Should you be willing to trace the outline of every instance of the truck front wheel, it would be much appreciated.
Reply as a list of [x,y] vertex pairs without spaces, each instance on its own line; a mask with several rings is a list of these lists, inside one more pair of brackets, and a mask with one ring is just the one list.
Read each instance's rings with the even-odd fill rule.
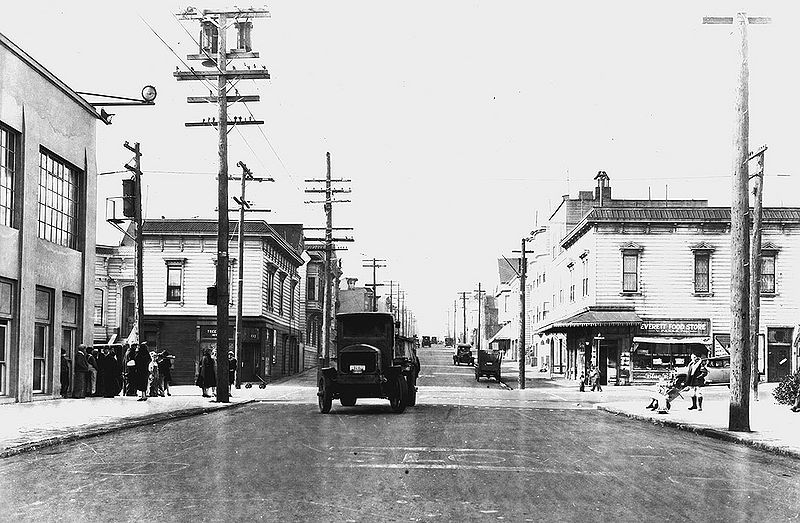
[[390,399],[390,405],[393,412],[398,413],[404,412],[408,403],[408,386],[404,377],[401,376],[397,378],[396,389],[393,396]]
[[320,380],[319,384],[318,397],[318,401],[320,413],[324,414],[329,413],[332,407],[332,394],[328,388],[325,384],[325,380]]

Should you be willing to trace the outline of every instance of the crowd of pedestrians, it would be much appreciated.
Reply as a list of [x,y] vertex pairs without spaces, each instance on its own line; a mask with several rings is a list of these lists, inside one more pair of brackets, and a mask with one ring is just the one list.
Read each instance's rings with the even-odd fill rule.
[[69,398],[101,397],[110,398],[122,394],[126,396],[138,396],[138,401],[145,401],[150,397],[170,395],[169,386],[172,380],[171,373],[174,356],[165,351],[158,352],[149,350],[146,341],[139,344],[123,345],[119,354],[114,346],[106,346],[99,348],[90,348],[82,344],[77,347],[74,356],[74,361],[70,361],[66,351],[62,349],[60,371],[62,397]]

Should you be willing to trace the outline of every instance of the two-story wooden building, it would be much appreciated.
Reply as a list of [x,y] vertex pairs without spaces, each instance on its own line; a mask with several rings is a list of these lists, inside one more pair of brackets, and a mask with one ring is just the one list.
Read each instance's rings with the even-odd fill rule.
[[[213,220],[187,219],[146,220],[143,227],[144,245],[144,316],[142,338],[160,350],[166,349],[175,356],[173,376],[177,384],[192,384],[202,352],[207,349],[216,349],[216,306],[207,304],[207,288],[215,284],[216,265],[217,222]],[[302,226],[296,224],[294,232],[283,230],[292,226],[277,226],[280,231],[263,221],[246,221],[244,229],[243,326],[245,337],[241,350],[240,371],[242,381],[266,380],[298,372],[302,365],[301,337],[300,280],[298,269],[304,262],[302,256]],[[236,310],[238,264],[238,249],[234,235],[230,247],[230,312],[232,336]],[[234,346],[232,337],[227,346],[232,350]]]
[[[545,274],[547,282],[534,290],[533,302],[545,313],[535,319],[533,343],[542,345],[553,354],[565,346],[570,374],[577,374],[595,364],[610,383],[651,381],[670,369],[686,365],[692,352],[705,356],[728,354],[730,321],[730,208],[708,207],[705,200],[664,201],[612,199],[608,176],[601,171],[595,193],[582,194],[577,201],[565,198],[548,223],[549,237],[539,248],[550,252],[536,269]],[[794,268],[800,267],[800,208],[765,208],[763,230],[759,346],[761,371],[767,381],[776,381],[798,367],[796,347],[792,348],[800,318],[800,280],[791,276]]]
[[60,391],[60,350],[64,350],[71,359],[75,347],[82,342],[91,343],[93,304],[96,205],[96,121],[104,118],[83,98],[15,44],[0,33],[0,402],[24,402],[57,396]]

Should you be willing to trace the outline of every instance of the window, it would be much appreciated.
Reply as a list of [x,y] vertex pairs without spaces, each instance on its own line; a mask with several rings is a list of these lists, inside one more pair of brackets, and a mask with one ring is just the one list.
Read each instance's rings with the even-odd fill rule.
[[8,394],[7,385],[7,368],[6,353],[8,328],[6,322],[0,320],[0,395],[4,395]]
[[52,315],[52,292],[48,290],[37,288],[35,300],[35,324],[34,339],[33,362],[33,379],[32,388],[34,393],[46,393],[48,359],[47,358],[47,348],[50,344]]
[[79,177],[80,171],[64,162],[45,150],[41,150],[40,154],[38,222],[38,236],[43,239],[73,249],[77,249],[80,183]]
[[103,325],[103,300],[104,294],[102,289],[95,289],[94,294],[94,325]]
[[627,251],[623,253],[623,292],[638,292],[638,269],[639,253],[634,251]]
[[182,293],[183,271],[183,263],[179,262],[173,262],[167,261],[167,275],[166,298],[166,302],[182,302],[183,297]]
[[761,260],[761,275],[760,292],[766,294],[771,294],[776,292],[775,277],[776,272],[775,269],[775,262],[776,256],[774,252],[766,253],[762,251]]
[[16,161],[17,135],[3,126],[0,126],[0,225],[13,226],[15,181],[16,175]]
[[266,290],[267,294],[266,298],[267,303],[266,303],[268,312],[274,311],[274,291],[275,293],[274,285],[275,273],[273,268],[272,270],[268,270],[266,277],[267,277],[267,288]]
[[695,293],[710,293],[710,253],[706,251],[695,251],[694,262],[694,289]]
[[588,257],[584,256],[582,259],[582,296],[584,297],[588,296],[589,292],[589,278]]
[[568,267],[569,267],[569,276],[570,280],[569,293],[569,300],[572,304],[575,300],[575,294],[574,271],[574,264],[571,263]]
[[289,309],[289,319],[293,319],[295,315],[295,296],[297,285],[297,280],[292,279],[290,283]]
[[309,301],[317,301],[317,284],[315,276],[307,276],[307,287],[306,285],[307,294],[306,299]]
[[278,302],[278,314],[283,316],[284,310],[284,294],[285,282],[286,274],[282,273],[279,276]]

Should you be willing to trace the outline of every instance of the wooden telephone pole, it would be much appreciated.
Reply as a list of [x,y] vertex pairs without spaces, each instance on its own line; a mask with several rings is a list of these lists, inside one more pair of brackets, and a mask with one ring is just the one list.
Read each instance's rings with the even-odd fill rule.
[[140,143],[136,141],[132,147],[126,140],[123,146],[134,154],[134,167],[126,163],[124,167],[133,173],[133,204],[135,231],[134,241],[135,245],[135,277],[136,287],[134,324],[137,330],[137,342],[143,341],[144,302],[143,295],[143,225],[141,189],[141,156]]
[[[257,125],[265,123],[259,120],[228,119],[228,85],[231,80],[253,79],[270,79],[266,68],[227,69],[229,59],[258,58],[258,54],[251,51],[250,39],[251,19],[269,17],[269,11],[262,9],[205,10],[201,12],[189,7],[185,12],[176,15],[179,19],[200,21],[202,29],[199,54],[187,56],[188,60],[202,60],[202,65],[215,70],[203,70],[177,71],[173,73],[177,80],[217,81],[217,94],[206,97],[188,97],[188,103],[218,103],[218,121],[213,118],[199,122],[186,122],[187,127],[213,126],[217,128],[219,165],[218,182],[218,232],[216,278],[217,354],[216,360],[217,378],[217,402],[229,403],[228,351],[229,329],[229,283],[228,279],[229,259],[228,174],[228,127],[235,125]],[[228,50],[226,36],[231,18],[237,30],[237,45],[235,49]],[[238,97],[231,97],[230,103],[245,101]],[[258,96],[249,96],[250,101],[258,101]]]
[[467,336],[466,307],[466,301],[468,293],[467,291],[463,291],[458,293],[460,296],[462,301],[463,315],[463,326],[462,339],[462,343],[467,344]]
[[377,286],[383,286],[384,284],[376,282],[376,268],[384,268],[388,265],[378,263],[387,261],[385,259],[370,259],[362,260],[362,262],[366,264],[361,266],[365,268],[372,268],[373,278],[372,284],[367,284],[366,287],[371,287],[373,292],[371,303],[371,308],[373,312],[377,312],[377,302],[378,298],[377,291]]
[[750,221],[748,217],[749,209],[748,186],[749,130],[749,75],[747,29],[747,24],[767,24],[772,20],[762,17],[749,17],[744,13],[737,13],[735,17],[703,17],[703,24],[735,24],[739,37],[738,49],[740,61],[736,102],[736,120],[732,185],[731,228],[731,381],[729,416],[729,431],[749,431],[749,401],[751,364],[749,307],[750,277],[749,260],[750,254],[749,235]]
[[478,310],[477,322],[476,341],[476,350],[481,350],[481,341],[482,337],[481,330],[481,316],[482,296],[486,291],[481,289],[481,284],[479,281],[478,285],[478,289],[473,291],[477,294]]
[[[332,262],[333,252],[337,250],[346,250],[346,248],[337,248],[334,242],[352,242],[354,238],[333,238],[333,231],[345,228],[333,228],[333,203],[350,203],[350,200],[337,200],[334,195],[340,193],[351,193],[349,188],[333,188],[333,183],[350,183],[350,179],[331,179],[331,170],[330,152],[326,152],[326,179],[305,179],[306,183],[325,183],[325,189],[306,189],[305,193],[321,193],[325,194],[325,199],[318,201],[306,201],[305,204],[323,204],[326,216],[325,238],[305,238],[305,241],[323,241],[325,254],[324,261],[324,267],[325,291],[323,301],[324,312],[323,317],[323,347],[320,355],[318,355],[322,362],[321,367],[326,367],[330,365],[330,348],[332,335],[332,317],[334,304],[333,295],[333,271]],[[319,230],[310,228],[306,230]]]
[[243,315],[244,260],[245,212],[271,212],[265,209],[253,209],[250,202],[246,200],[246,182],[251,181],[262,182],[266,181],[274,182],[274,178],[261,178],[254,177],[251,171],[243,162],[239,161],[236,165],[242,169],[241,177],[231,177],[230,180],[241,180],[241,190],[239,198],[233,197],[234,201],[239,205],[238,242],[237,304],[235,328],[235,356],[238,366],[235,375],[235,386],[238,390],[241,386],[240,371],[243,365],[242,360],[242,346],[244,342]]
[[753,180],[753,197],[754,195],[752,238],[750,248],[750,302],[749,306],[750,318],[751,377],[750,386],[750,395],[754,401],[759,401],[758,390],[760,378],[759,369],[759,355],[758,346],[760,315],[760,293],[761,263],[762,228],[762,201],[765,153],[767,149],[766,144],[749,156],[748,160],[757,159],[758,163],[758,171],[750,176]]

